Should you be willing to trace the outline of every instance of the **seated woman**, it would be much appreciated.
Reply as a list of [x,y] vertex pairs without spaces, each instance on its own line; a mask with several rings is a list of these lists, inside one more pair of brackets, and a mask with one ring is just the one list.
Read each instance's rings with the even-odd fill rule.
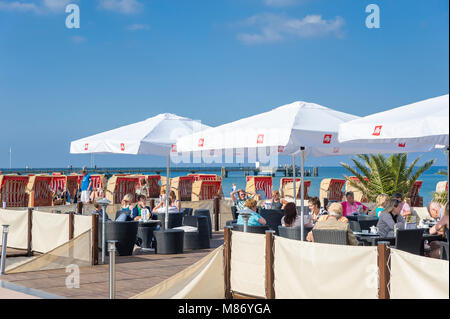
[[[168,209],[169,213],[180,213],[181,211],[181,205],[180,201],[176,199],[176,195],[174,191],[169,192],[169,204]],[[152,212],[157,213],[165,213],[166,211],[166,206],[165,208],[166,203],[165,196],[162,196],[161,200],[159,204],[155,206]]]
[[146,208],[149,214],[146,219],[148,220],[151,219],[151,211],[150,207],[146,205],[146,196],[142,194],[137,196],[137,203],[133,209],[130,216],[131,219],[137,221],[141,219],[142,219],[142,213]]
[[123,198],[123,199],[121,203],[121,210],[123,213],[115,220],[118,221],[130,221],[132,220],[130,216],[133,209],[134,209],[134,205],[132,204],[134,196],[130,193],[127,193]]
[[313,197],[308,200],[308,206],[311,213],[310,216],[310,220],[313,225],[318,221],[321,216],[327,215],[327,211],[319,206],[322,206],[318,197]]
[[381,194],[377,196],[376,201],[376,217],[379,218],[379,214],[384,210],[389,201],[389,195],[385,194]]
[[378,232],[381,237],[394,237],[394,226],[397,226],[398,229],[404,229],[405,224],[405,220],[400,213],[402,208],[400,200],[395,199],[390,199],[383,212],[379,215],[379,219],[377,224]]
[[368,208],[369,207],[367,207],[361,203],[354,200],[354,193],[350,191],[346,193],[346,201],[342,202],[343,212],[343,217],[351,215],[355,213],[366,213]]
[[[443,234],[443,237],[447,239],[448,242],[449,230],[449,206],[448,202],[445,206],[444,214],[440,220],[437,224],[430,228],[429,233],[432,235],[439,234]],[[439,242],[435,241],[434,241],[430,243],[431,251],[430,257],[436,258],[440,258],[440,246]]]
[[281,220],[281,223],[283,227],[301,227],[301,218],[302,217],[298,216],[297,209],[295,204],[291,202],[286,204],[284,210],[284,215]]
[[[329,208],[328,212],[328,216],[322,216],[316,224],[315,224],[313,229],[330,230],[343,230],[347,231],[348,245],[358,245],[358,242],[349,225],[348,222],[346,223],[341,219],[343,211],[341,204],[337,203],[332,203]],[[315,242],[314,241],[312,230],[309,234],[308,232],[307,241]]]
[[250,213],[251,215],[249,218],[248,222],[248,226],[259,226],[266,225],[266,220],[256,212],[257,210],[257,201],[253,199],[248,199],[245,203],[245,209],[241,210],[237,220],[237,224],[239,225],[243,225],[244,221],[241,215],[241,213]]
[[273,190],[272,193],[272,198],[270,202],[270,209],[279,210],[284,209],[286,204],[288,203],[288,202],[282,199],[281,200],[280,194],[278,190]]

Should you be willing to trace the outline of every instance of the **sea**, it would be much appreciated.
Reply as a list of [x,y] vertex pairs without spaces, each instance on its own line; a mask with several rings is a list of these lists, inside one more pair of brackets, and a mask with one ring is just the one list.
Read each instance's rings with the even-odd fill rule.
[[[423,198],[424,206],[432,200],[432,194],[436,189],[436,184],[441,181],[445,181],[447,178],[446,176],[437,174],[440,171],[447,171],[447,166],[433,166],[420,176],[419,180],[423,181],[423,183],[419,193]],[[309,196],[319,196],[320,184],[323,178],[344,178],[344,175],[351,176],[350,172],[343,167],[318,167],[318,177],[310,176],[305,177],[305,180],[311,180],[311,185],[309,191]],[[229,172],[228,177],[223,179],[222,186],[225,197],[229,197],[229,194],[232,190],[233,183],[237,185],[237,189],[241,188],[245,189],[246,183],[246,179],[243,172]],[[278,172],[273,179],[272,186],[273,184],[274,189],[278,189],[280,184],[280,179],[284,177],[284,173]],[[183,176],[187,173],[171,173],[171,177]],[[217,172],[208,172],[207,169],[200,173],[208,174],[217,174]],[[312,171],[314,167],[305,167],[305,171]],[[163,172],[161,175],[164,176]]]

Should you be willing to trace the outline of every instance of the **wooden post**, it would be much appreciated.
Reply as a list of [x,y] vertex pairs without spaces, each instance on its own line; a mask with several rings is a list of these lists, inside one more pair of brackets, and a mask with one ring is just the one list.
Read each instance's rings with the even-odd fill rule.
[[266,238],[266,267],[265,265],[266,273],[266,299],[275,299],[274,282],[274,249],[273,251],[274,243],[274,236],[275,232],[271,230],[267,230],[265,234]]
[[225,295],[225,299],[231,299],[233,298],[231,292],[231,240],[232,228],[228,226],[224,228],[224,279]]
[[82,215],[83,207],[83,201],[82,203],[81,201],[77,203],[77,214]]
[[99,215],[97,214],[92,214],[92,265],[98,265],[98,229]]
[[74,212],[69,212],[69,240],[73,239],[74,237]]
[[32,208],[28,208],[28,224],[27,241],[28,241],[27,248],[27,256],[30,257],[33,255],[32,250],[32,213],[33,209]]
[[220,198],[217,196],[215,196],[213,202],[214,220],[214,225],[215,231],[219,231],[219,227],[220,223],[219,224],[220,214]]
[[390,283],[390,253],[389,242],[383,242],[379,241],[378,244],[378,259],[379,281],[379,299],[390,299],[389,289]]

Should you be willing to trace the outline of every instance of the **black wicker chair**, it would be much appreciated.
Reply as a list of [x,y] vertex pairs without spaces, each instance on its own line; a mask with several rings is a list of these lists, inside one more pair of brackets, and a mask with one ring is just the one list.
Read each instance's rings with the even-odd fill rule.
[[231,206],[231,210],[232,214],[234,220],[237,220],[238,218],[238,216],[239,214],[237,209],[236,206]]
[[124,213],[129,217],[129,218],[131,222],[131,216],[130,218],[131,212],[129,211],[116,211],[115,218],[116,221],[118,217]]
[[401,250],[414,254],[421,255],[423,250],[423,235],[424,229],[408,229],[406,230],[398,230],[395,243],[395,248]]
[[267,224],[266,224],[271,230],[275,231],[276,235],[280,234],[279,233],[278,226],[282,225],[281,224],[281,220],[284,215],[282,211],[278,210],[260,209],[260,215],[266,220]]
[[[247,231],[250,233],[254,233],[265,234],[265,231],[270,229],[269,228],[267,225],[263,225],[265,226],[247,226]],[[243,225],[233,224],[232,227],[233,227],[233,231],[238,231],[242,232],[244,231],[244,227]]]
[[444,260],[448,260],[449,252],[449,243],[447,242],[440,241],[440,258]]
[[[185,231],[184,234],[184,245],[183,243],[184,250],[189,249],[206,249],[210,248],[210,242],[207,217],[205,216],[185,216],[183,222],[183,226],[190,226],[198,229],[195,231]],[[174,228],[177,229],[183,229],[181,228]]]
[[353,220],[349,220],[349,225],[352,231],[355,232],[361,232],[361,230],[360,223],[357,221]]
[[183,216],[192,216],[193,212],[193,208],[182,208],[182,212]]
[[347,231],[345,230],[338,230],[318,229],[313,229],[312,232],[313,232],[314,242],[319,243],[335,244],[340,245],[348,245],[348,238]]
[[184,231],[180,229],[169,229],[165,230],[154,231],[154,235],[156,240],[156,244],[155,253],[160,254],[176,254],[183,253],[184,239]]
[[[135,221],[118,222],[116,221],[105,221],[105,247],[108,240],[117,240],[116,246],[117,252],[120,256],[127,256],[132,255],[133,251],[136,241],[139,222]],[[98,237],[99,249],[102,249],[101,245],[102,241],[102,223],[98,223]]]
[[207,209],[198,209],[194,211],[194,216],[203,216],[207,217],[208,221],[209,233],[209,237],[212,238],[212,225],[210,211]]
[[[168,229],[172,229],[173,228],[182,226],[183,220],[183,214],[179,213],[169,213],[168,218]],[[166,229],[165,226],[165,213],[153,213],[152,215],[152,219],[160,220],[161,222],[161,227],[159,227],[163,230]]]

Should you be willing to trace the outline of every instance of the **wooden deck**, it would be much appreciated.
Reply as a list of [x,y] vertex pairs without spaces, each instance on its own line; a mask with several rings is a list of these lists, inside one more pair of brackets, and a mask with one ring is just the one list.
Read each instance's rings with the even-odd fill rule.
[[[157,284],[181,271],[196,262],[216,248],[223,244],[223,232],[214,232],[211,242],[211,248],[202,250],[187,250],[183,254],[173,255],[158,255],[152,252],[148,253],[140,252],[138,248],[133,256],[116,257],[116,299],[123,299],[129,298]],[[105,265],[99,265],[91,267],[84,267],[80,268],[80,288],[67,288],[65,283],[68,275],[64,269],[42,271],[23,273],[4,275],[0,276],[0,280],[10,282],[22,286],[36,289],[48,293],[69,298],[84,299],[105,299],[109,298],[109,267],[107,258]]]

